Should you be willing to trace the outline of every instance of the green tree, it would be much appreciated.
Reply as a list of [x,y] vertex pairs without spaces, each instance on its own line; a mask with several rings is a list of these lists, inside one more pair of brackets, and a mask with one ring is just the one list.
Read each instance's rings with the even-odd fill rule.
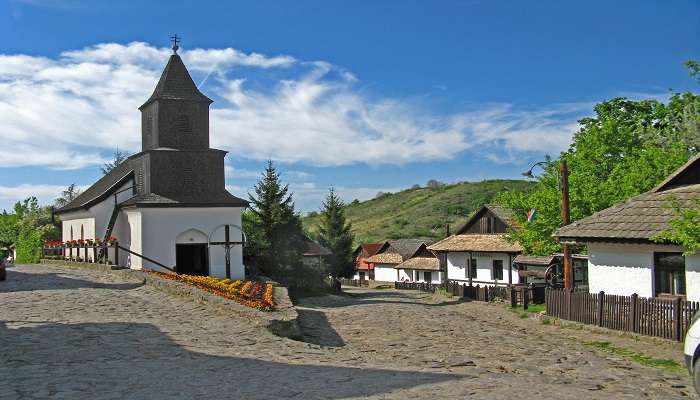
[[60,236],[57,228],[52,222],[51,209],[48,207],[40,207],[35,197],[31,197],[21,202],[16,203],[14,209],[17,223],[16,230],[16,237],[14,241],[17,252],[17,263],[35,263],[39,261],[41,253],[41,247],[46,240],[56,240]]
[[256,263],[255,268],[273,277],[285,277],[296,268],[300,266],[303,252],[306,248],[305,237],[299,215],[295,212],[293,198],[289,192],[288,185],[282,185],[280,177],[270,160],[261,179],[255,186],[253,195],[249,194],[253,216],[247,217],[246,223],[253,233],[251,238],[257,242],[249,244],[257,249],[258,253],[252,261]]
[[318,227],[318,240],[320,244],[328,248],[332,253],[329,259],[330,274],[335,277],[351,277],[354,272],[354,266],[352,258],[353,247],[352,249],[353,237],[351,230],[351,225],[346,222],[344,211],[344,204],[331,187],[321,209],[321,216]]
[[670,222],[671,228],[668,230],[652,238],[656,242],[666,243],[669,242],[683,246],[685,250],[684,255],[688,256],[696,253],[700,248],[700,199],[694,199],[684,205],[674,197],[669,200],[669,206],[674,212],[674,217]]
[[[673,94],[667,104],[654,100],[635,101],[623,98],[615,98],[596,105],[594,116],[580,120],[580,129],[574,136],[570,148],[559,156],[568,162],[571,215],[572,222],[651,189],[700,150],[700,97],[692,93]],[[542,175],[537,179],[538,188],[531,192],[505,192],[498,196],[496,201],[513,209],[520,228],[508,234],[509,238],[522,244],[527,254],[548,254],[561,250],[560,245],[551,236],[562,223],[558,182],[559,160],[547,164]],[[535,208],[538,216],[531,222],[526,221],[527,210]]]
[[100,168],[103,174],[106,175],[118,166],[128,159],[128,154],[121,151],[117,148],[113,154],[112,160],[103,164],[103,167]]

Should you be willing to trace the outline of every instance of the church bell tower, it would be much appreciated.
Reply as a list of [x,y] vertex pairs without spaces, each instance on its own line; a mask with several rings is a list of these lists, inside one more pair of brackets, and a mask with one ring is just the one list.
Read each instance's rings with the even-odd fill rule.
[[139,109],[142,114],[142,151],[163,148],[183,150],[204,150],[209,148],[209,106],[213,101],[199,91],[177,52],[179,38],[173,37],[173,52],[151,96]]

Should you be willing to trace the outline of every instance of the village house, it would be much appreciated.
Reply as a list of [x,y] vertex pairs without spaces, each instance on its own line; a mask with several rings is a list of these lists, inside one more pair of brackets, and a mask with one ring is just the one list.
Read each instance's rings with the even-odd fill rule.
[[643,297],[674,295],[684,296],[690,301],[700,301],[700,254],[683,256],[684,248],[676,245],[657,243],[653,240],[654,236],[671,228],[669,222],[674,216],[674,211],[668,207],[670,199],[675,199],[682,206],[688,206],[693,199],[700,199],[700,155],[697,155],[652,190],[606,209],[561,228],[554,235],[560,242],[586,245],[588,250],[588,269],[589,291],[594,294],[603,291],[607,294],[620,295],[636,294]]
[[374,280],[374,265],[366,262],[366,259],[376,254],[385,243],[363,243],[357,247],[353,254],[355,262],[355,266],[356,272],[352,279],[361,280]]
[[308,239],[307,242],[307,246],[302,256],[302,262],[305,266],[313,268],[320,272],[324,273],[328,272],[327,269],[328,264],[327,259],[332,253],[329,249],[321,245],[314,240]]
[[[434,281],[440,282],[440,272],[422,267],[420,269],[396,268],[401,264],[410,259],[415,257],[426,258],[434,257],[433,253],[427,250],[427,245],[431,243],[429,240],[421,239],[398,239],[385,242],[376,254],[365,260],[368,263],[373,265],[374,277],[375,281],[392,282],[403,280],[418,281],[423,281],[427,278]],[[419,267],[418,262],[416,261],[414,266]]]
[[436,253],[446,272],[446,280],[477,285],[505,285],[516,284],[520,282],[517,270],[513,268],[513,259],[522,252],[522,247],[518,244],[507,241],[504,234],[507,230],[516,226],[512,216],[511,210],[497,205],[483,205],[455,234],[426,247]]
[[398,271],[397,278],[398,281],[414,282],[440,284],[444,278],[444,272],[441,270],[439,261],[435,254],[430,251],[424,246],[412,257],[393,267]]
[[[242,245],[233,245],[228,263],[224,246],[209,246],[213,242],[242,243],[241,214],[249,202],[232,195],[225,189],[224,160],[226,151],[209,148],[209,107],[212,101],[198,90],[177,52],[177,44],[150,98],[141,107],[142,151],[131,156],[66,205],[55,211],[62,221],[62,241],[83,240],[115,236],[122,249],[111,248],[110,258],[133,269],[147,268],[162,271],[160,264],[181,273],[227,277],[237,279],[243,278]],[[84,259],[93,259],[95,254],[85,251],[79,255]]]

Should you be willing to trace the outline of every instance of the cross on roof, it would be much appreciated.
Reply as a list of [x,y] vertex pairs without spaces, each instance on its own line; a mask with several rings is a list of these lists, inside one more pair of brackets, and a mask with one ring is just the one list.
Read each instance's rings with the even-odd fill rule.
[[172,49],[175,55],[177,52],[179,48],[178,43],[182,42],[181,41],[181,38],[177,36],[177,34],[173,35],[175,36],[171,36],[170,40],[173,45],[172,44]]

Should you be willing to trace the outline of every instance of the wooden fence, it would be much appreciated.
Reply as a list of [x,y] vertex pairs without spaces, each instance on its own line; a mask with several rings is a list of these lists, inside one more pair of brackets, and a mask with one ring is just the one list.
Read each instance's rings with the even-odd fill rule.
[[483,301],[487,302],[499,299],[511,302],[512,307],[519,304],[526,308],[530,304],[544,302],[544,288],[525,286],[513,286],[509,287],[495,286],[471,286],[465,283],[451,281],[446,284],[438,284],[415,282],[395,282],[395,289],[412,290],[417,290],[429,292],[434,292],[442,288],[454,296],[465,298],[476,301]]
[[342,278],[340,280],[342,286],[364,287],[368,287],[369,285],[369,281],[365,279],[358,280],[354,279],[350,279]]
[[65,245],[60,245],[43,246],[41,249],[41,258],[45,259],[64,260],[74,262],[99,263],[118,265],[119,261],[119,245],[116,241],[97,244],[81,243],[83,244],[69,246]]
[[607,295],[603,292],[596,294],[581,292],[575,292],[563,289],[546,289],[546,314],[559,318],[612,329],[631,332],[679,341],[683,340],[694,314],[700,307],[700,303],[683,300],[679,297],[667,298],[644,298],[634,294],[630,296]]

